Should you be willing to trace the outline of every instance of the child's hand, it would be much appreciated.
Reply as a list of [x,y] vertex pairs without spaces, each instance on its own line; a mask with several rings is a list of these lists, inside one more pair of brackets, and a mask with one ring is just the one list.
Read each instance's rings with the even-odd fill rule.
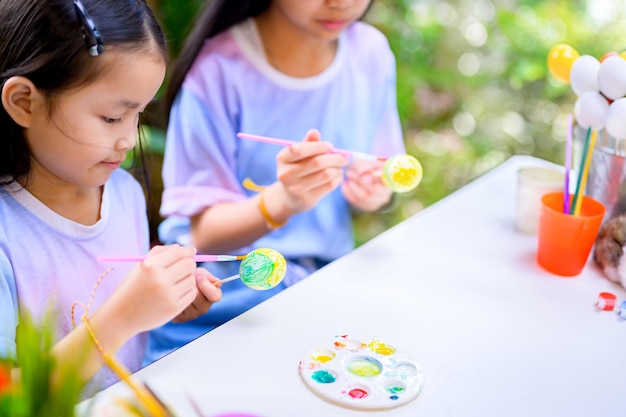
[[346,178],[342,186],[342,192],[347,201],[354,207],[361,211],[372,212],[377,210],[390,201],[393,192],[383,183],[381,175],[384,163],[378,161],[374,162],[370,161],[353,160],[346,170]]
[[277,176],[285,191],[285,203],[294,214],[314,208],[318,201],[338,186],[343,180],[343,167],[349,162],[344,155],[329,153],[332,149],[332,145],[327,142],[321,142],[319,131],[314,129],[309,131],[302,142],[290,146],[280,151],[277,157]]
[[198,293],[194,301],[180,314],[172,321],[176,323],[181,323],[192,320],[208,312],[213,303],[218,302],[221,298],[222,293],[220,288],[220,284],[214,284],[220,281],[219,279],[213,276],[210,272],[203,268],[196,268],[195,275],[198,289]]
[[153,247],[144,261],[136,265],[124,279],[109,301],[114,304],[112,308],[118,317],[124,318],[120,323],[132,334],[150,330],[166,323],[178,315],[194,301],[198,293],[195,274],[196,263],[193,257],[196,253],[196,249],[192,247],[182,247],[178,245]]

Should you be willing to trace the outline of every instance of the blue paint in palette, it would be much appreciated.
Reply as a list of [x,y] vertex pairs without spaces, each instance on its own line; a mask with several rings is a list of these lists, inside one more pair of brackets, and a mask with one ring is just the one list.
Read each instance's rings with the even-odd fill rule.
[[319,383],[323,384],[327,384],[332,383],[336,381],[336,377],[332,373],[325,370],[319,370],[314,372],[311,376],[312,379]]

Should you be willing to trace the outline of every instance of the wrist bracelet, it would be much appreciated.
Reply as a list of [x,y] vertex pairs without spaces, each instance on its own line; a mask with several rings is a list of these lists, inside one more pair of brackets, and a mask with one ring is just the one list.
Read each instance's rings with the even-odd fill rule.
[[136,396],[138,401],[145,407],[150,416],[155,417],[171,417],[171,413],[163,405],[153,393],[149,390],[145,384],[138,384],[133,381],[131,377],[131,372],[121,363],[116,360],[114,356],[106,352],[95,333],[88,318],[89,311],[94,300],[97,289],[103,280],[113,269],[109,268],[100,276],[93,287],[90,299],[87,305],[78,301],[73,303],[71,307],[71,313],[72,327],[76,329],[75,314],[75,310],[76,306],[80,306],[84,309],[81,319],[90,338],[102,356],[106,365],[117,375],[120,380],[125,382],[129,386]]
[[269,213],[265,204],[264,197],[264,190],[262,190],[259,195],[259,201],[258,206],[261,213],[265,221],[266,225],[269,230],[274,230],[283,226],[287,223],[286,221],[282,222],[278,222],[272,218],[272,217]]

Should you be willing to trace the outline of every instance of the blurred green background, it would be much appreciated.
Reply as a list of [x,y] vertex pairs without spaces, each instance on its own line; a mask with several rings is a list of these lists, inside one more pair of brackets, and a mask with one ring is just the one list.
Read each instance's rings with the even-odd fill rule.
[[[532,155],[563,164],[567,116],[572,111],[575,98],[570,86],[553,79],[547,71],[546,58],[549,50],[558,43],[568,43],[582,55],[592,55],[599,59],[607,52],[626,50],[626,2],[611,0],[376,0],[364,20],[379,28],[387,37],[397,60],[398,88],[398,104],[408,152],[420,160],[424,168],[424,178],[419,187],[410,193],[399,195],[397,208],[388,213],[355,216],[358,245],[441,199],[516,154]],[[171,56],[174,60],[203,0],[151,0],[152,4],[165,28],[171,47]],[[158,209],[162,187],[160,180],[163,120],[158,99],[148,113],[148,149],[150,186],[149,196],[151,227],[153,234],[159,222]]]

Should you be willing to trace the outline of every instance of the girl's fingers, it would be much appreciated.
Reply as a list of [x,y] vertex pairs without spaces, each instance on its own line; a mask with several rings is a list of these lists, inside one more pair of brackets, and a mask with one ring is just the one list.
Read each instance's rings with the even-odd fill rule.
[[310,129],[306,134],[304,139],[302,140],[305,142],[321,141],[321,133],[316,129]]
[[376,161],[374,162],[370,161],[358,160],[353,160],[350,164],[346,171],[351,173],[357,176],[366,175],[370,175],[375,176],[377,172],[382,172],[383,166],[384,168],[384,163],[380,161]]
[[215,285],[214,282],[219,282],[219,280],[203,268],[197,268],[194,275],[197,288],[197,293],[190,305],[186,308],[172,321],[176,323],[179,323],[192,320],[208,312],[213,303],[218,302],[221,298],[221,291],[218,286]]
[[210,304],[218,302],[221,299],[222,293],[221,289],[213,283],[219,281],[218,279],[212,276],[209,276],[208,271],[204,270],[208,273],[207,274],[196,272],[196,279],[197,285],[199,292]]
[[191,258],[184,258],[180,259],[165,269],[168,278],[173,284],[177,284],[193,275],[193,273],[196,268],[196,262]]
[[182,259],[186,258],[193,259],[193,257],[197,252],[195,248],[190,246],[182,246],[175,244],[174,245],[162,246],[157,246],[151,249],[146,258],[143,262],[146,266],[158,268],[167,268]]
[[148,256],[153,256],[163,252],[167,250],[167,247],[162,245],[158,245],[153,247],[152,247],[148,253]]
[[295,164],[290,164],[279,167],[277,174],[278,179],[285,184],[297,185],[313,178],[316,183],[321,183],[327,180],[331,180],[336,176],[343,176],[343,168],[347,163],[346,158],[341,155],[333,154],[326,154],[317,156],[311,159]]
[[328,184],[332,184],[340,182],[343,180],[343,171],[339,168],[326,168],[325,170],[313,173],[302,177],[299,185],[303,192],[309,192],[317,188],[322,187]]
[[294,144],[280,151],[276,157],[278,162],[289,163],[295,163],[317,156],[327,154],[332,150],[332,145],[327,142],[319,142],[302,142]]
[[181,307],[179,311],[182,311],[193,302],[198,295],[198,290],[195,284],[190,285],[180,294],[179,298]]
[[305,136],[302,142],[296,143],[284,149],[278,154],[277,159],[282,160],[288,163],[293,163],[318,155],[325,154],[331,151],[333,147],[331,143],[321,141],[321,135],[319,131],[315,129],[310,129]]
[[354,202],[362,200],[366,198],[368,194],[363,188],[353,181],[350,181],[345,183],[343,187],[343,191],[344,195],[349,202]]

